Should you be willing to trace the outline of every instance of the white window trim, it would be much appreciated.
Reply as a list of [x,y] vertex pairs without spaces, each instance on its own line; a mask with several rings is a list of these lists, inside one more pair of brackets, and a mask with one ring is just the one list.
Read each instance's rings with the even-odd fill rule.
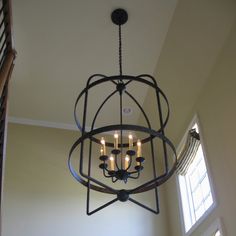
[[204,140],[202,136],[201,127],[197,114],[195,114],[187,129],[176,150],[177,154],[181,152],[180,151],[184,144],[189,131],[193,126],[196,122],[198,126],[201,143],[203,153],[205,158],[205,162],[207,170],[208,176],[209,181],[212,195],[213,203],[209,208],[195,223],[190,229],[188,232],[185,232],[185,228],[183,210],[179,181],[178,175],[175,176],[177,189],[178,196],[179,210],[180,217],[181,221],[182,235],[186,236],[190,236],[196,229],[209,215],[212,211],[216,208],[217,204],[216,198],[214,190],[214,186],[212,181],[211,172],[208,164],[206,152],[205,151]]
[[222,224],[220,219],[218,217],[209,227],[201,236],[210,236],[214,234],[217,230],[219,230],[221,234],[221,236],[222,236],[226,235],[224,234]]

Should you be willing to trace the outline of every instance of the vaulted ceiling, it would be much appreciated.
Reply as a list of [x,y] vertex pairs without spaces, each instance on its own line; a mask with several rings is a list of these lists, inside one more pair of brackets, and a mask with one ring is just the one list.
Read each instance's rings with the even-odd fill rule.
[[[135,75],[146,73],[155,75],[160,87],[166,92],[171,104],[172,111],[172,117],[176,117],[176,121],[181,125],[182,114],[189,112],[200,93],[217,59],[235,21],[235,1],[178,0],[129,0],[109,1],[105,0],[95,1],[90,0],[86,1],[76,0],[67,1],[61,0],[42,1],[32,0],[13,0],[13,21],[15,40],[15,46],[18,53],[10,87],[10,121],[24,123],[28,123],[49,126],[70,128],[74,126],[73,115],[73,107],[76,96],[85,85],[87,79],[91,74],[98,73],[109,75],[118,74],[118,37],[117,27],[113,25],[110,19],[111,11],[120,6],[127,10],[129,15],[128,23],[123,27],[124,73]],[[144,104],[145,99],[148,93],[147,89],[133,87],[134,92],[139,95],[140,102]],[[137,121],[139,114],[134,108],[130,119]],[[172,122],[171,128],[173,133],[176,122]],[[99,92],[96,96],[102,96],[102,91]]]

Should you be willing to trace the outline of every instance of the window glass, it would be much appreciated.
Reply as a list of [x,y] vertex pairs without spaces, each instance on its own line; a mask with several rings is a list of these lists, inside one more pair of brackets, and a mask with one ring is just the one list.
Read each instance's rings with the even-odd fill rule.
[[[204,214],[213,204],[213,199],[207,171],[205,160],[201,144],[200,144],[193,161],[189,167],[186,174],[184,176],[180,175],[178,176],[180,189],[182,204],[182,210],[184,218],[185,232],[188,232],[191,228]],[[199,132],[196,122],[193,127]],[[217,231],[214,236],[220,236]]]
[[217,230],[213,236],[221,236],[221,234],[219,230]]

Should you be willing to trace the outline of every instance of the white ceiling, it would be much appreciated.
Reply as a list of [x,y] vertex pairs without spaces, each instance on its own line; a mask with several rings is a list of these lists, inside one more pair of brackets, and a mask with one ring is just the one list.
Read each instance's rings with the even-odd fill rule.
[[[15,40],[15,46],[18,53],[10,87],[10,117],[17,122],[56,126],[56,124],[63,125],[73,125],[73,107],[76,96],[85,85],[87,78],[94,73],[100,73],[108,75],[118,74],[118,57],[117,27],[110,22],[110,12],[119,6],[128,10],[129,18],[128,23],[123,27],[124,73],[135,75],[147,73],[156,75],[161,88],[166,92],[171,104],[173,118],[177,116],[177,121],[181,125],[181,114],[187,114],[192,108],[204,85],[217,59],[235,21],[236,6],[234,0],[201,1],[197,0],[156,0],[90,1],[72,0],[68,1],[60,0],[41,1],[35,0],[13,0],[13,20]],[[141,87],[132,89],[139,95],[140,102],[143,103],[147,94],[147,89]],[[130,118],[137,120],[139,115],[135,110]],[[174,129],[175,122],[169,128]],[[97,95],[102,96],[101,90]]]
[[[176,4],[176,0],[165,1],[161,0],[109,1],[105,0],[95,1],[68,1],[60,0],[48,1],[24,0],[20,1],[14,0],[13,5],[13,11],[15,42],[15,46],[18,53],[11,86],[10,116],[35,120],[68,124],[74,124],[73,117],[73,107],[76,96],[85,86],[88,77],[95,73],[110,75],[118,74],[118,27],[111,22],[110,15],[115,8],[122,7],[128,11],[129,19],[126,25],[122,28],[123,34],[123,59],[124,63],[123,68],[124,74],[138,75],[142,73],[148,73],[153,74],[167,33]],[[146,96],[147,88],[136,88],[141,104]],[[139,113],[134,110],[132,118],[137,120]],[[103,96],[101,91],[97,96]]]

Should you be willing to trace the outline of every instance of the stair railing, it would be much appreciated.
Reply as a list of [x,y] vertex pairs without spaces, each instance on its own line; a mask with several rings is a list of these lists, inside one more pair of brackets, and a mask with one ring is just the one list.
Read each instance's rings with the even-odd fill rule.
[[14,66],[14,62],[16,54],[14,47],[13,39],[12,14],[12,7],[11,0],[0,0],[0,179],[0,209],[1,213],[0,218],[0,234],[1,236],[2,229],[1,225],[2,219],[2,204],[3,182],[4,171],[5,157],[6,143],[7,125],[7,111],[8,93],[8,89],[9,81]]

